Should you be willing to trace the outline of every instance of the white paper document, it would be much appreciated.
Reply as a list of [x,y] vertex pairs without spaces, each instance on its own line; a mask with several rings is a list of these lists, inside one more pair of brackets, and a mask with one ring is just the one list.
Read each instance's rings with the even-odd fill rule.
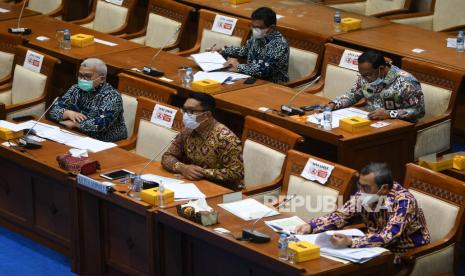
[[167,184],[163,181],[165,189],[168,189],[173,191],[175,200],[197,199],[206,197],[198,188],[195,184],[189,183],[169,183]]
[[0,13],[6,13],[11,11],[6,9],[0,8]]
[[212,80],[214,80],[222,84],[223,83],[230,81],[234,82],[241,79],[245,79],[251,76],[243,74],[232,72],[210,72],[198,71],[198,72],[194,74],[194,81],[198,81],[207,79]]
[[256,200],[251,198],[229,203],[217,204],[222,208],[246,221],[253,220],[257,219],[265,215],[267,217],[272,216],[279,215],[279,212],[261,203]]
[[36,121],[32,120],[18,124],[16,125],[20,128],[25,129],[29,129],[33,128],[33,132],[34,132],[39,136],[46,138],[45,136],[50,132],[54,131],[59,130],[59,127],[40,122],[39,121],[36,125]]
[[179,184],[184,182],[183,180],[172,178],[165,177],[153,174],[145,174],[140,177],[144,180],[158,183],[162,182],[164,185],[169,184]]
[[265,221],[266,226],[267,225],[275,231],[278,232],[282,232],[289,233],[294,232],[295,228],[296,227],[305,223],[306,222],[297,216],[293,216],[293,217],[286,218],[267,221]]
[[[336,128],[339,127],[339,121],[342,119],[350,117],[357,116],[367,119],[368,119],[368,114],[369,112],[355,108],[351,107],[349,108],[345,108],[333,111],[332,114],[332,128]],[[311,115],[307,116],[307,122],[312,122],[310,123],[318,124],[322,122],[323,114],[324,113],[316,113]]]
[[11,131],[16,132],[23,130],[24,128],[20,125],[3,120],[0,120],[0,128],[5,128],[11,130]]
[[202,53],[196,54],[191,55],[191,56],[199,67],[203,70],[203,71],[208,72],[224,68],[224,65],[223,65],[226,61],[222,55],[217,52],[206,52]]
[[95,38],[94,37],[94,42],[102,44],[113,47],[118,45],[118,44],[103,40]]
[[101,151],[112,148],[117,146],[115,143],[105,142],[95,139],[88,137],[82,137],[81,139],[77,139],[69,141],[65,144],[68,146],[75,148],[81,149],[85,149],[95,153]]

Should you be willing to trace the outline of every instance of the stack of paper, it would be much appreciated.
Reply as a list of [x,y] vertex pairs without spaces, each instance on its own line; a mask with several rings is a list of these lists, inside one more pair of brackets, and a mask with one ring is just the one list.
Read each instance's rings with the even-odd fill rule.
[[[355,108],[349,107],[351,108],[346,108],[337,110],[332,112],[332,128],[336,128],[339,127],[339,120],[350,117],[357,116],[368,119],[368,113],[370,112],[365,111]],[[317,113],[310,115],[307,117],[307,121],[313,123],[317,124],[321,124],[323,117],[323,113]]]
[[223,58],[223,56],[217,52],[205,52],[203,53],[195,54],[191,55],[191,56],[199,67],[204,71],[208,72],[211,71],[218,70],[224,68],[223,64],[227,61]]
[[249,198],[242,200],[238,201],[229,203],[217,204],[222,208],[246,221],[250,220],[254,220],[262,217],[266,215],[266,217],[271,216],[278,215],[280,213],[260,203],[254,199]]
[[322,233],[318,234],[304,235],[296,235],[297,238],[302,241],[307,241],[314,244],[320,246],[320,252],[329,256],[338,258],[350,261],[354,263],[362,263],[366,262],[388,250],[384,248],[379,247],[365,248],[335,248],[330,241],[330,238],[333,234],[338,233],[354,237],[360,236],[364,236],[364,233],[357,229],[348,229],[350,230],[329,231]]
[[65,144],[68,146],[75,148],[81,149],[85,149],[95,153],[101,151],[112,148],[117,146],[115,143],[105,142],[95,139],[88,137],[81,137],[81,138],[69,141]]
[[206,196],[199,190],[195,184],[189,183],[182,183],[178,184],[174,183],[167,183],[169,184],[164,183],[165,188],[173,191],[175,200],[181,200],[194,199],[205,198]]
[[273,220],[269,221],[265,221],[266,226],[267,225],[274,230],[274,231],[279,232],[289,233],[294,232],[295,228],[300,225],[304,224],[306,223],[302,219],[297,216],[293,216],[293,217],[286,218]]

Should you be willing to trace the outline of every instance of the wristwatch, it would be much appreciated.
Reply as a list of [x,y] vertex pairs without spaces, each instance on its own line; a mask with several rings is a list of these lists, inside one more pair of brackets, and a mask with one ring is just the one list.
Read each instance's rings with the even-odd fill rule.
[[398,111],[396,110],[391,110],[389,113],[390,118],[397,118],[398,114]]

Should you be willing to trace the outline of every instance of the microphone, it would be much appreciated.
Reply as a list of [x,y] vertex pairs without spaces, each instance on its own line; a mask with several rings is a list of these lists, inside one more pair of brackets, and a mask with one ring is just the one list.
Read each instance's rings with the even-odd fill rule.
[[55,99],[39,118],[33,125],[26,133],[26,134],[19,139],[19,145],[27,149],[37,149],[42,147],[41,143],[34,140],[29,137],[28,138],[29,134],[35,134],[34,128],[45,115],[51,108],[56,102],[59,98],[60,97],[56,97]]
[[313,85],[322,77],[320,76],[319,76],[299,90],[295,95],[291,97],[291,98],[286,105],[281,105],[281,113],[284,114],[291,116],[292,115],[297,115],[302,116],[306,113],[303,109],[296,107],[294,107],[291,105],[294,99],[303,92],[304,92],[304,90]]
[[178,27],[173,35],[170,37],[168,39],[162,47],[160,47],[160,48],[152,58],[148,66],[144,66],[142,72],[145,74],[156,77],[159,77],[164,75],[164,72],[152,67],[153,63],[156,58],[161,52],[168,44],[179,32],[181,27]]
[[[270,237],[267,235],[258,231],[254,230],[256,223],[273,212],[275,210],[270,210],[270,211],[266,213],[257,219],[253,224],[251,229],[243,229],[242,234],[242,240],[246,240],[255,243],[264,243],[269,241]],[[293,194],[287,199],[279,204],[276,208],[277,209],[278,209],[286,203],[296,197],[296,194]]]
[[29,28],[21,28],[20,26],[20,22],[27,2],[28,2],[27,0],[23,0],[23,4],[21,9],[20,14],[18,18],[17,27],[15,28],[8,28],[8,32],[10,33],[17,34],[22,34],[27,35],[32,33],[32,30]]

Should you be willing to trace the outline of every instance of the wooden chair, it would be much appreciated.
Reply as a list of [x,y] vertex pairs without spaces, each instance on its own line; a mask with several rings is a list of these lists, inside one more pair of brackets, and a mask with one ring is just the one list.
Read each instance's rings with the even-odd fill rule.
[[[0,119],[9,119],[20,116],[31,115],[40,116],[45,110],[46,101],[49,100],[49,90],[54,73],[54,69],[56,64],[61,62],[56,58],[22,46],[17,46],[16,50],[13,75],[11,81],[0,86]],[[40,73],[31,71],[22,66],[28,49],[44,56]]]
[[[64,1],[66,0],[25,0],[23,1],[28,1],[27,6],[28,9],[42,13],[48,15],[52,17],[60,16],[63,12],[64,8]],[[17,5],[22,5],[23,3],[21,2]]]
[[456,70],[428,62],[407,58],[402,58],[402,68],[406,71],[414,75],[421,83],[423,93],[425,102],[425,116],[415,124],[416,129],[415,160],[424,155],[441,152],[449,149],[451,144],[451,128],[455,105],[456,96],[461,86],[464,73]]
[[121,5],[114,4],[103,0],[95,0],[93,3],[93,7],[92,11],[86,18],[70,22],[72,23],[101,32],[110,34],[115,35],[124,33],[124,32],[127,27],[129,22],[132,18],[137,0],[123,0]]
[[10,81],[16,48],[17,45],[23,45],[26,40],[20,36],[10,34],[6,33],[0,33],[0,85],[4,84],[9,81]]
[[407,24],[434,31],[438,31],[445,32],[463,29],[465,26],[465,1],[459,0],[433,0],[431,11],[388,16],[384,18],[397,23]]
[[298,30],[291,28],[282,26],[278,26],[278,29],[288,41],[290,50],[289,63],[289,68],[288,72],[290,81],[285,85],[292,87],[303,85],[317,76],[320,69],[323,58],[324,47],[327,40],[328,39],[324,36],[303,30]]
[[343,94],[350,90],[350,89],[357,79],[358,75],[358,71],[356,71],[340,67],[339,64],[344,51],[346,49],[353,50],[348,48],[330,43],[325,44],[325,50],[323,60],[321,78],[315,85],[315,86],[305,91],[314,94],[330,99],[334,99],[338,96]]
[[162,85],[143,79],[125,73],[117,74],[119,79],[118,84],[118,90],[121,94],[123,102],[124,118],[128,133],[128,139],[118,142],[118,146],[125,148],[133,148],[135,140],[130,140],[137,132],[134,131],[134,127],[136,118],[136,113],[138,106],[137,97],[142,96],[164,103],[170,103],[173,96],[177,93],[175,89],[172,89]]
[[424,245],[407,251],[403,256],[403,262],[409,265],[410,270],[409,273],[414,276],[427,275],[430,273],[452,273],[457,274],[459,261],[458,255],[459,248],[463,233],[465,202],[465,183],[449,176],[423,168],[414,164],[407,164],[404,185],[415,197],[423,211],[431,238],[430,244]]
[[[146,21],[145,26],[141,31],[135,33],[122,35],[121,37],[140,44],[156,48],[164,47],[165,50],[172,50],[178,48],[186,26],[193,8],[189,6],[173,1],[166,0],[150,0],[148,4]],[[177,28],[179,28],[179,30],[176,35]]]
[[390,1],[382,0],[333,0],[328,3],[325,2],[325,4],[336,9],[342,10],[359,14],[368,16],[372,16],[379,17],[397,14],[401,14],[409,12],[412,6],[412,0],[388,0]]
[[284,164],[288,150],[293,149],[296,144],[303,141],[303,137],[288,130],[251,116],[246,116],[244,126],[242,137],[243,149],[244,171],[244,182],[245,188],[242,192],[247,195],[251,195],[258,200],[263,200],[264,195],[278,195],[281,187],[284,170]]
[[240,46],[244,44],[249,36],[250,32],[250,21],[242,18],[238,18],[235,28],[231,36],[224,34],[211,31],[217,13],[201,9],[199,12],[199,19],[197,35],[196,42],[193,48],[180,52],[178,52],[178,55],[188,56],[195,53],[202,52],[216,44],[215,47],[220,48],[224,46]]
[[[136,117],[136,121],[133,135],[130,139],[135,140],[135,153],[150,159],[153,158],[154,154],[158,154],[158,158],[154,159],[159,162],[163,154],[167,149],[166,147],[170,142],[181,130],[183,126],[182,119],[182,114],[178,108],[167,104],[144,97],[138,97],[137,99],[138,103]],[[173,125],[174,126],[170,129],[150,122],[154,107],[159,104],[178,110],[177,111]],[[163,152],[161,151],[165,148]]]
[[[319,158],[294,150],[290,150],[287,155],[287,159],[285,167],[283,184],[281,194],[285,196],[296,194],[299,198],[294,199],[292,213],[307,221],[313,218],[322,216],[332,212],[344,202],[349,199],[350,194],[355,190],[356,171],[341,165]],[[301,174],[309,158],[317,160],[335,166],[326,184],[322,184],[318,182],[309,180],[302,177]],[[334,209],[324,209],[325,202],[334,202]],[[339,196],[341,196],[343,202],[340,203]],[[323,208],[319,210],[315,209],[319,206]],[[333,204],[328,203],[328,208]]]

